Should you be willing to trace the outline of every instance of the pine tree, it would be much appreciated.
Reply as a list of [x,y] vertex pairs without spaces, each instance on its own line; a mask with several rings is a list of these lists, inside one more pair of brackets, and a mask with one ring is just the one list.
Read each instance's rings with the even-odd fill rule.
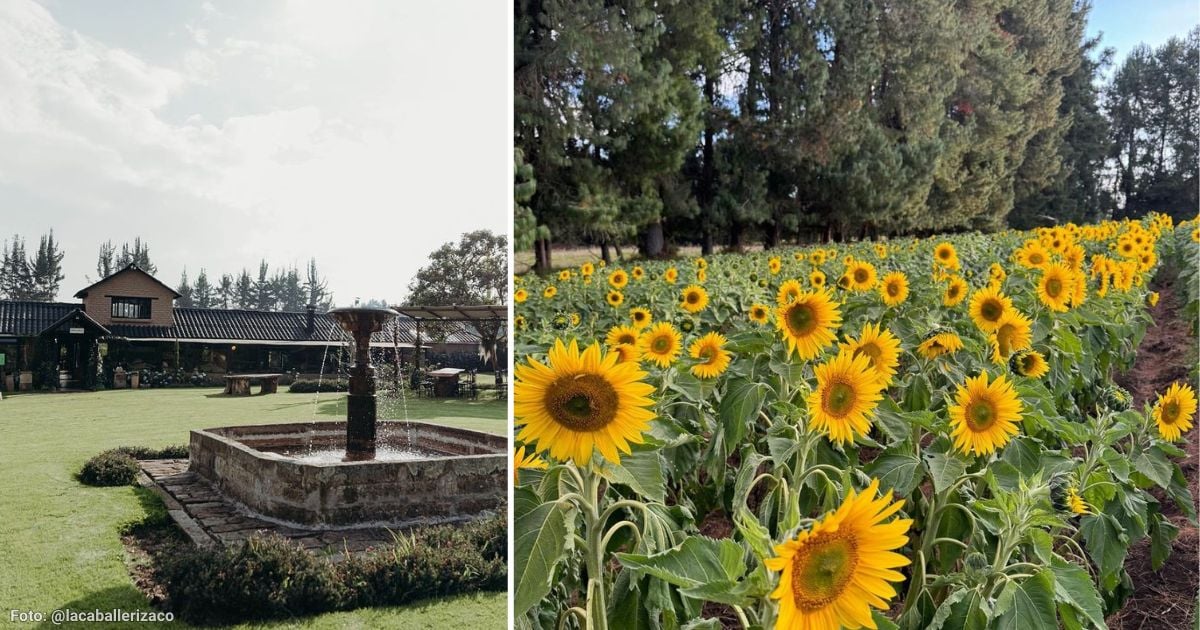
[[64,255],[54,240],[53,229],[48,235],[44,235],[40,238],[38,250],[30,266],[33,286],[31,299],[42,301],[53,301],[57,296],[64,276],[61,265]]
[[212,308],[214,304],[213,286],[209,283],[206,273],[206,271],[203,267],[196,279],[193,289],[193,301],[196,307],[203,308]]
[[5,241],[3,245],[3,256],[0,260],[0,296],[10,300],[29,300],[35,298],[35,286],[32,271],[25,249],[24,240],[18,235],[14,235],[11,241]]
[[116,266],[116,251],[110,239],[101,245],[96,266],[97,280],[106,278],[120,268]]
[[253,309],[261,311],[268,311],[275,310],[276,304],[275,286],[272,278],[268,276],[269,269],[264,259],[260,263],[258,277],[253,286]]
[[213,306],[216,308],[227,309],[231,308],[231,305],[235,303],[236,298],[233,277],[229,274],[222,274],[218,285],[215,290],[215,297]]
[[151,275],[157,274],[157,268],[151,261],[149,251],[148,244],[141,241],[140,237],[136,237],[132,247],[127,243],[122,243],[121,253],[116,257],[115,268],[117,270],[122,269],[130,264],[134,264],[140,269]]
[[191,307],[196,306],[194,298],[194,289],[189,283],[186,268],[183,269],[180,281],[175,291],[180,295],[175,301],[175,305],[179,307]]
[[238,309],[252,309],[256,308],[254,285],[247,270],[243,269],[238,277],[235,287],[236,305]]
[[318,310],[327,311],[332,305],[332,295],[328,290],[328,283],[319,272],[315,258],[311,258],[307,265],[305,281],[302,288],[306,294],[306,300],[305,305],[314,305]]

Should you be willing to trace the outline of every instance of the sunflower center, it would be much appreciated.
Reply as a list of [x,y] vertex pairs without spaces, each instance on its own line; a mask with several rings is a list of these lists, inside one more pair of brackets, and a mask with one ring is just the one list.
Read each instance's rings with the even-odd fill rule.
[[897,297],[900,292],[900,288],[898,283],[890,283],[887,287],[887,292],[890,297]]
[[657,353],[664,354],[670,351],[672,346],[671,340],[666,335],[660,335],[652,340],[651,348]]
[[939,252],[939,258],[943,259],[944,260],[949,259],[950,255],[950,251],[944,249]]
[[947,295],[951,298],[957,298],[959,292],[959,288],[957,285],[953,285],[947,290]]
[[981,304],[980,311],[981,316],[986,320],[991,321],[998,321],[1003,314],[1004,310],[1003,306],[998,300],[992,299],[988,299]]
[[873,367],[877,365],[882,352],[881,348],[876,343],[872,342],[862,345],[854,351],[854,356],[864,355],[868,357],[871,365]]
[[612,384],[603,377],[593,374],[562,376],[548,387],[545,396],[546,408],[552,418],[559,424],[571,430],[579,432],[589,432],[598,430],[609,424],[615,418],[618,406],[618,395]]
[[853,275],[854,279],[857,283],[865,283],[868,279],[868,272],[864,269],[859,268],[855,270]]
[[817,326],[817,320],[816,315],[812,307],[806,304],[795,304],[788,312],[786,318],[789,326],[793,333],[799,336],[804,336],[812,332]]
[[1164,404],[1162,409],[1161,418],[1165,424],[1173,424],[1177,421],[1180,414],[1180,404],[1176,401],[1171,401]]
[[1041,265],[1044,261],[1043,256],[1039,253],[1032,253],[1029,257],[1029,262],[1035,265]]
[[858,563],[857,542],[847,533],[822,533],[812,539],[792,558],[792,589],[794,602],[797,608],[804,611],[813,611],[827,606],[843,593],[854,574]]
[[1010,325],[1003,325],[996,332],[997,342],[1001,356],[1007,357],[1011,353],[1012,339],[1016,331],[1014,326]]
[[968,424],[973,431],[984,431],[991,427],[996,421],[997,415],[997,411],[994,405],[991,401],[984,399],[974,401],[968,405],[964,415]]
[[1037,366],[1037,359],[1032,356],[1026,356],[1022,361],[1022,371],[1027,374],[1033,371]]
[[1058,297],[1062,291],[1062,282],[1057,278],[1049,278],[1046,283],[1046,292],[1051,297]]
[[632,344],[636,343],[636,339],[634,335],[627,333],[622,333],[618,338],[618,344]]
[[853,408],[856,400],[856,390],[851,384],[836,380],[825,389],[822,399],[822,406],[824,411],[836,417],[843,417]]
[[686,299],[687,303],[692,304],[696,304],[699,300],[699,293],[692,292],[687,294]]

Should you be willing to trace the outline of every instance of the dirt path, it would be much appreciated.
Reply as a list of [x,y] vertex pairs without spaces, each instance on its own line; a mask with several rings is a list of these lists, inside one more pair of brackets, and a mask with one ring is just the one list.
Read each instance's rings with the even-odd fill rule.
[[[1200,543],[1200,534],[1170,499],[1155,491],[1163,511],[1179,529],[1170,558],[1160,571],[1154,572],[1151,566],[1148,540],[1142,540],[1129,550],[1126,565],[1136,591],[1121,610],[1106,620],[1113,630],[1158,629],[1179,630],[1196,628],[1194,617],[1200,573],[1197,548]],[[1160,294],[1159,304],[1151,309],[1154,322],[1139,347],[1134,368],[1115,380],[1133,394],[1135,408],[1141,409],[1144,402],[1153,403],[1159,393],[1176,381],[1189,382],[1191,368],[1196,360],[1196,340],[1190,336],[1188,326],[1179,311],[1182,306],[1174,288],[1177,277],[1174,269],[1164,269],[1153,284]],[[1188,481],[1193,500],[1197,497],[1198,449],[1197,428],[1185,434],[1187,457],[1179,463]]]

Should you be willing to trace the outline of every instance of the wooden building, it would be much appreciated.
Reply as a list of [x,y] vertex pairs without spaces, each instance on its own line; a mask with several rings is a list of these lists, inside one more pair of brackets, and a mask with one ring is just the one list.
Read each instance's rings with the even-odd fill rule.
[[[75,294],[78,303],[50,303],[26,301],[0,301],[0,389],[57,387],[88,388],[110,380],[112,371],[119,366],[126,370],[196,370],[210,374],[264,371],[316,374],[339,359],[339,351],[351,341],[331,317],[312,308],[302,312],[273,312],[175,307],[179,293],[132,264]],[[480,354],[480,336],[467,326],[442,327],[438,339],[421,339],[418,321],[402,314],[372,338],[372,346],[379,350],[383,364],[413,363],[419,347],[423,357],[434,356],[466,362]]]

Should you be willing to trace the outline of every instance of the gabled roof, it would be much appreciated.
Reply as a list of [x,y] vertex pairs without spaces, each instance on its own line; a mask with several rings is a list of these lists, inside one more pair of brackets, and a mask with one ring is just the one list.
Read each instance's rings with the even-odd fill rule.
[[172,288],[140,268],[135,264],[131,263],[121,269],[77,292],[74,297],[82,299],[87,295],[90,290],[121,274],[129,272],[136,272],[148,278],[164,288],[172,294],[174,298],[178,298],[182,296]]
[[[350,338],[327,313],[314,314],[312,334],[308,333],[307,312],[274,312],[228,309],[210,309],[175,307],[173,326],[153,326],[130,324],[111,324],[110,328],[114,334],[133,340],[232,341],[287,343],[311,345],[341,344],[349,342]],[[372,336],[372,343],[389,345],[393,344],[393,330],[400,345],[413,345],[415,341],[415,321],[401,316]],[[445,342],[453,344],[473,344],[478,342],[478,336],[461,328],[447,335]],[[422,336],[425,345],[431,342],[427,334]]]
[[110,330],[100,324],[81,309],[77,308],[39,332],[43,333],[58,328],[66,323],[78,324],[85,328],[89,328],[95,333],[100,336],[106,336],[111,334]]
[[79,308],[79,304],[44,302],[22,301],[0,301],[0,335],[9,335],[21,337],[35,336],[69,316]]

